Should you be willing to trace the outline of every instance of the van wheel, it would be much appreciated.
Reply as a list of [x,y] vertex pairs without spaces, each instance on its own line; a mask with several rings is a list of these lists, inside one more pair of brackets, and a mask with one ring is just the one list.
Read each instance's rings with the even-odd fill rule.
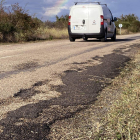
[[104,39],[103,37],[101,40],[101,42],[106,42],[107,40],[107,32],[105,31]]
[[116,32],[115,30],[113,37],[111,39],[112,41],[116,41]]
[[84,38],[83,36],[83,40],[86,41],[89,39],[85,37]]
[[72,42],[76,41],[74,40],[76,39],[69,36],[69,40]]

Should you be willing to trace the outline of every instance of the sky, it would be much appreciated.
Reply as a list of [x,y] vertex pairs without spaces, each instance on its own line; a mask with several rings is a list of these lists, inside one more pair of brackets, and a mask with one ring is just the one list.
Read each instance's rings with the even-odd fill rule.
[[[60,16],[59,17],[63,15],[69,14],[70,9],[74,4],[74,2],[94,2],[94,0],[5,0],[5,6],[9,6],[12,4],[19,3],[19,5],[27,10],[29,10],[29,14],[31,15],[35,15],[35,16],[43,21],[47,21],[47,20],[51,21],[55,21],[56,19],[56,15]],[[101,3],[106,4],[107,4],[112,13],[114,17],[119,17],[123,14],[124,15],[132,14],[132,13],[139,17],[140,20],[140,0],[100,0]]]

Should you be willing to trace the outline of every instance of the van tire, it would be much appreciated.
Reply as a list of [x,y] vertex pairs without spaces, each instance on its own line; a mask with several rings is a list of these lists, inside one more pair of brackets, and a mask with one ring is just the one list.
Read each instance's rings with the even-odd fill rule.
[[73,38],[69,36],[69,40],[72,42],[75,42],[75,38]]
[[83,40],[86,41],[89,39],[85,37],[84,36]]
[[113,36],[111,39],[112,41],[116,41],[116,29]]
[[104,36],[101,40],[101,42],[106,42],[107,40],[107,31],[105,31]]

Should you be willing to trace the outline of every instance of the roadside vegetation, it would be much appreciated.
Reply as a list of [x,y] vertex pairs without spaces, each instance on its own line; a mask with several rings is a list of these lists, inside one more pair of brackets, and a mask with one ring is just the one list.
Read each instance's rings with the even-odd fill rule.
[[[0,5],[0,42],[23,42],[28,41],[43,40],[62,39],[68,38],[68,32],[67,28],[68,24],[68,15],[63,15],[60,17],[56,16],[56,20],[55,22],[47,21],[44,22],[34,16],[29,15],[28,10],[26,10],[23,8],[17,3],[12,5],[8,7],[4,6],[6,2],[4,1],[6,0],[1,0]],[[138,17],[133,14],[128,14],[130,15],[122,15],[118,20],[116,23],[117,30],[117,34],[119,34],[119,28],[118,26],[120,23],[123,24],[122,33],[123,34],[135,33],[140,31],[140,22],[138,18]]]
[[11,42],[28,41],[29,39],[29,37],[31,33],[34,34],[35,30],[37,30],[40,25],[41,21],[36,18],[29,16],[28,11],[26,11],[21,7],[20,7],[18,3],[15,4],[8,7],[8,8],[4,6],[4,0],[2,0],[0,4],[0,41],[5,42]]
[[122,34],[124,34],[135,33],[140,32],[140,22],[138,17],[134,14],[131,14],[127,15],[122,15],[119,19],[118,17],[118,21],[115,22],[117,29],[117,34],[120,34],[120,32],[119,29],[120,31],[119,24],[122,24],[123,25],[122,30]]
[[61,16],[60,19],[57,15],[56,18],[56,22],[51,22],[49,21],[43,22],[39,19],[34,16],[30,16],[28,12],[29,11],[24,9],[17,3],[12,5],[8,7],[4,6],[5,2],[5,0],[1,0],[0,5],[0,42],[19,42],[26,41],[45,40],[60,39],[64,38],[68,38],[67,26],[68,22],[68,16]]
[[117,91],[117,92],[121,93],[119,98],[112,104],[108,112],[101,121],[102,127],[100,131],[96,136],[96,139],[100,139],[100,140],[104,139],[106,140],[110,139],[119,140],[140,140],[140,50],[132,62],[129,62],[125,68],[124,68],[119,77],[116,78],[113,82],[111,86],[112,89]]

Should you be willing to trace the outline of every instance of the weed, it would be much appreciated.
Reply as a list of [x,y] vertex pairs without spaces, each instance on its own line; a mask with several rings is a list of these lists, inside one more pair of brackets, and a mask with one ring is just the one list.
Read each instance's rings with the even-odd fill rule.
[[52,40],[53,38],[53,36],[51,35],[49,35],[49,40]]

